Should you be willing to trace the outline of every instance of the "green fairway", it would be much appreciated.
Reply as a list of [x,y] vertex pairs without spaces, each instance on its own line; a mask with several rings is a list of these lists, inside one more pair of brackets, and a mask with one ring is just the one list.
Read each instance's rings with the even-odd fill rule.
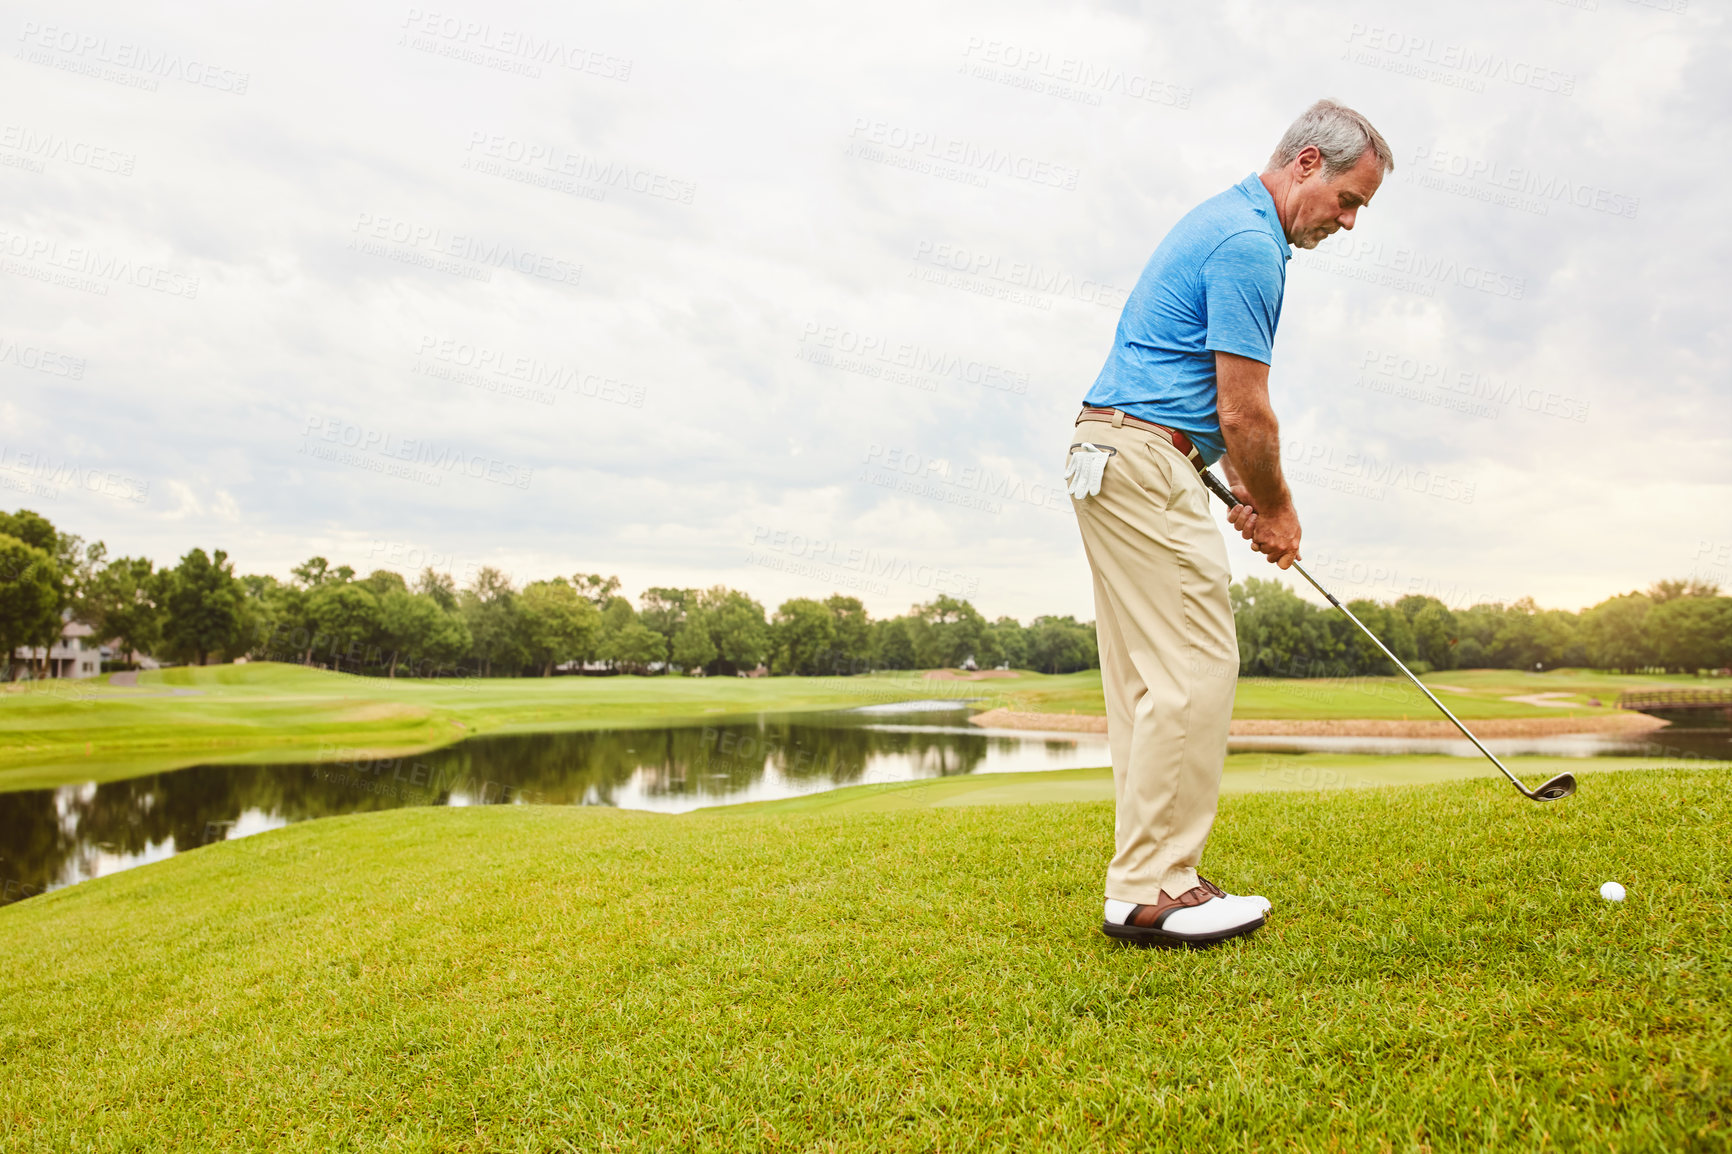
[[432,748],[478,734],[682,723],[729,715],[843,708],[921,697],[971,697],[980,691],[969,683],[924,681],[916,674],[851,678],[715,678],[653,677],[391,680],[337,674],[294,665],[258,664],[181,668],[141,675],[136,689],[91,682],[50,682],[13,686],[0,695],[0,789],[33,788],[68,781],[101,780],[196,763],[316,756],[322,746],[352,758],[368,751],[388,756]]
[[[1426,676],[1423,680],[1451,710],[1464,719],[1592,716],[1615,713],[1617,696],[1626,690],[1656,688],[1723,688],[1732,684],[1732,679],[1659,676],[1567,669],[1538,673],[1503,670],[1455,670]],[[1238,719],[1310,720],[1339,718],[1399,720],[1429,720],[1442,716],[1409,681],[1399,676],[1381,677],[1293,679],[1241,678],[1238,683],[1233,716]],[[985,682],[1003,696],[1000,703],[1013,710],[1101,715],[1105,713],[1099,670],[1029,681]],[[1511,697],[1557,694],[1558,706],[1506,700]]]
[[[727,716],[842,708],[920,698],[974,701],[974,707],[1103,714],[1099,671],[1053,676],[1023,672],[1014,678],[975,681],[928,679],[915,672],[852,677],[758,679],[657,677],[394,680],[349,676],[292,665],[256,664],[170,669],[141,675],[137,688],[112,687],[107,680],[14,685],[0,691],[0,790],[117,779],[199,763],[401,754],[435,748],[478,734],[699,723]],[[1725,682],[1561,671],[1545,674],[1460,670],[1434,678],[1446,703],[1466,719],[1609,714],[1620,689],[1674,684],[1698,686]],[[1241,681],[1234,716],[1283,719],[1434,717],[1435,710],[1410,684],[1390,677],[1341,680]],[[1541,693],[1568,693],[1579,700],[1564,709],[1504,698]]]
[[[1494,781],[1335,792],[1246,793],[1225,797],[1206,865],[1220,883],[1273,899],[1271,922],[1253,938],[1204,953],[1137,952],[1100,936],[1100,875],[1111,843],[1109,804],[926,805],[893,812],[720,810],[672,818],[574,807],[415,808],[308,823],[216,846],[0,908],[0,1146],[8,1150],[454,1150],[1643,1149],[1725,1149],[1732,1138],[1732,815],[1724,801],[1732,770],[1593,773],[1570,802],[1535,806]],[[1608,878],[1630,887],[1621,906],[1595,896]]]

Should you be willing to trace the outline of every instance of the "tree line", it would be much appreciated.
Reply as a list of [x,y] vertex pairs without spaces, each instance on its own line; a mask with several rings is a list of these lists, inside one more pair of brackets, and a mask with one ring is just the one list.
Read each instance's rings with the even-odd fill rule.
[[761,669],[774,674],[826,675],[957,666],[969,661],[1063,674],[1098,665],[1093,626],[1070,617],[1039,617],[1027,626],[1008,616],[989,622],[970,602],[942,595],[897,617],[873,619],[859,599],[842,595],[784,600],[772,614],[746,592],[729,588],[650,588],[635,605],[620,593],[620,579],[587,572],[516,584],[498,569],[483,566],[460,588],[452,576],[427,567],[412,583],[394,571],[379,568],[366,576],[317,556],[293,568],[287,582],[268,575],[238,575],[224,550],[191,549],[173,567],[158,569],[149,558],[109,558],[102,542],[86,545],[31,511],[0,515],[0,642],[9,656],[18,647],[51,645],[69,615],[124,652],[198,664],[237,657],[314,664],[343,671],[388,676],[547,676],[564,667],[591,672],[679,672],[728,675]]
[[[106,547],[60,531],[38,513],[22,510],[0,516],[0,642],[14,678],[25,672],[11,656],[17,648],[52,646],[68,616],[85,623],[124,654],[193,663],[239,658],[293,662],[379,676],[548,676],[559,670],[726,675],[764,669],[772,674],[830,675],[979,664],[1065,673],[1100,665],[1093,624],[1056,616],[987,619],[968,601],[941,595],[896,617],[874,619],[856,597],[790,598],[770,613],[748,593],[726,587],[647,589],[635,604],[620,593],[619,578],[584,572],[517,585],[498,569],[483,566],[461,588],[450,574],[425,568],[413,582],[385,568],[363,575],[317,556],[292,569],[289,579],[236,573],[225,551],[193,548],[171,568],[137,557],[108,558]],[[1732,666],[1732,599],[1701,581],[1662,581],[1646,591],[1614,596],[1580,613],[1541,609],[1529,599],[1453,610],[1436,598],[1412,595],[1391,602],[1353,601],[1348,606],[1417,672],[1478,667],[1700,670]],[[1231,587],[1243,675],[1282,677],[1378,675],[1390,672],[1386,659],[1339,613],[1309,603],[1278,582],[1251,578]]]
[[[1528,597],[1509,604],[1485,603],[1454,611],[1436,597],[1412,595],[1387,603],[1359,599],[1346,604],[1408,666],[1419,673],[1460,668],[1542,669],[1584,667],[1631,672],[1646,670],[1689,673],[1732,666],[1732,597],[1720,595],[1717,585],[1698,580],[1663,580],[1646,591],[1617,595],[1579,612],[1540,608]],[[1356,676],[1391,672],[1388,661],[1341,613],[1309,603],[1276,581],[1251,578],[1230,588],[1239,642],[1242,675],[1282,677]]]

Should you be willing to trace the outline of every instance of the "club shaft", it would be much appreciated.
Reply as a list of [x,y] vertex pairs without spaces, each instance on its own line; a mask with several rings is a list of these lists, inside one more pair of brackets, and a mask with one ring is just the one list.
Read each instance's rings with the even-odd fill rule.
[[[1523,784],[1389,649],[1359,618],[1316,580],[1296,559],[1291,565],[1305,580],[1360,629],[1397,668],[1454,724],[1457,729],[1525,795],[1535,797]],[[1241,504],[1227,487],[1211,471],[1203,470],[1201,474],[1207,486],[1231,508]]]

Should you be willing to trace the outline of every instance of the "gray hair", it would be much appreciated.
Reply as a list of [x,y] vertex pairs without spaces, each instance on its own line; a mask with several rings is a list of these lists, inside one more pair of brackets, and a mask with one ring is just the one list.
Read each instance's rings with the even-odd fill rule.
[[1393,154],[1387,142],[1363,115],[1333,100],[1321,99],[1305,111],[1287,130],[1271,156],[1265,171],[1273,172],[1286,167],[1305,148],[1315,146],[1322,155],[1324,180],[1332,180],[1356,165],[1368,149],[1375,154],[1385,174],[1394,168]]

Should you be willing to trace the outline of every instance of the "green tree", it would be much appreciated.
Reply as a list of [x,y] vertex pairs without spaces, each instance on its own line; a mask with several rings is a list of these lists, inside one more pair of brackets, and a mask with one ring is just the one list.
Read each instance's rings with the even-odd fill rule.
[[654,664],[665,661],[667,654],[667,643],[659,633],[634,620],[608,636],[604,644],[603,657],[625,672],[647,673]]
[[[1248,676],[1291,677],[1329,676],[1352,672],[1361,655],[1349,643],[1349,639],[1321,608],[1306,601],[1276,580],[1249,578],[1229,587],[1229,601],[1233,611],[1241,671]],[[1406,630],[1405,621],[1398,612],[1377,609],[1378,621],[1386,612]],[[1376,646],[1363,642],[1372,655]]]
[[1427,604],[1421,607],[1410,618],[1418,658],[1430,664],[1433,670],[1454,669],[1456,639],[1454,614],[1440,602],[1426,597]]
[[1521,599],[1503,607],[1495,633],[1487,649],[1492,664],[1497,667],[1529,670],[1554,667],[1563,664],[1575,642],[1574,614],[1540,610],[1531,597]]
[[871,626],[873,634],[872,647],[874,668],[892,670],[911,670],[917,668],[917,657],[909,617],[896,617],[874,621]]
[[[1359,619],[1401,661],[1410,665],[1419,660],[1413,632],[1404,615],[1394,608],[1369,600],[1356,600],[1348,603],[1348,607]],[[1374,643],[1342,616],[1336,635],[1341,638],[1343,659],[1342,671],[1354,675],[1385,675],[1397,672]],[[1327,668],[1314,667],[1313,675],[1328,674]]]
[[1657,582],[1648,590],[1648,597],[1653,604],[1657,605],[1681,598],[1708,598],[1719,594],[1719,586],[1715,583],[1699,578],[1665,579]]
[[699,607],[704,610],[708,620],[710,637],[718,653],[715,662],[720,672],[727,674],[756,668],[768,657],[770,650],[769,628],[762,605],[744,593],[721,586],[714,586],[699,594]]
[[833,614],[824,603],[811,598],[795,598],[784,602],[777,610],[772,622],[772,668],[778,673],[809,676],[819,672],[835,647],[835,626]]
[[1732,665],[1732,598],[1692,593],[1671,598],[1653,606],[1646,618],[1645,625],[1657,663],[1669,669],[1689,673]]
[[0,511],[0,533],[14,538],[43,552],[53,559],[60,547],[60,535],[51,522],[41,515],[30,510],[20,509],[16,513],[8,514]]
[[717,660],[719,652],[712,638],[710,614],[702,608],[694,608],[689,611],[673,637],[670,658],[673,665],[687,671],[704,670]]
[[388,655],[388,676],[394,678],[400,664],[407,663],[411,675],[429,676],[458,662],[469,652],[472,642],[467,625],[457,613],[446,609],[431,595],[392,589],[379,598],[380,634]]
[[1028,632],[1017,619],[1007,616],[1000,616],[990,627],[998,650],[1009,667],[1026,669],[1031,667]]
[[150,559],[123,557],[107,562],[92,580],[86,599],[86,619],[101,640],[117,642],[129,660],[136,660],[138,655],[150,653],[161,641],[162,613],[157,599],[161,584]]
[[387,593],[395,591],[407,591],[407,583],[401,574],[391,570],[376,569],[367,577],[356,582],[370,590],[376,596],[382,597]]
[[591,601],[599,609],[605,609],[617,594],[621,584],[620,579],[616,576],[603,577],[599,574],[586,574],[578,573],[571,578],[571,583],[580,595]]
[[528,641],[527,647],[532,661],[539,665],[544,677],[550,676],[555,665],[587,657],[593,650],[600,636],[602,616],[595,606],[564,579],[555,577],[551,580],[532,583],[525,588],[520,603]]
[[527,659],[519,612],[517,595],[505,574],[489,565],[478,570],[469,587],[464,590],[459,599],[460,610],[471,634],[484,676],[491,676],[495,662],[504,668],[518,670]]
[[42,635],[50,623],[58,626],[61,585],[57,566],[48,552],[9,534],[0,533],[0,646],[4,647],[8,680],[16,679],[16,650]]
[[164,613],[163,642],[170,655],[202,666],[212,654],[231,650],[241,639],[242,615],[242,590],[225,551],[219,549],[208,555],[196,547],[183,556],[176,568],[165,575],[162,599]]
[[427,566],[418,577],[413,592],[429,597],[443,610],[449,613],[458,611],[459,599],[454,579],[449,573],[440,573]]
[[872,666],[872,642],[871,619],[863,603],[857,597],[834,594],[823,602],[832,615],[834,635],[832,656],[823,663],[825,667],[821,672],[842,675],[848,675],[869,671]]
[[932,602],[914,606],[910,614],[910,630],[918,666],[928,668],[959,666],[971,656],[980,665],[996,664],[997,651],[985,619],[968,601],[940,594]]
[[351,581],[343,582],[330,581],[319,586],[310,595],[310,612],[326,653],[331,657],[333,667],[341,669],[345,660],[355,667],[375,663],[369,659],[370,651],[384,650],[384,632],[379,598],[366,584]]
[[1653,606],[1649,596],[1633,592],[1604,600],[1582,614],[1582,635],[1590,666],[1626,672],[1642,669],[1658,663],[1646,623]]
[[638,621],[662,635],[665,640],[671,643],[681,624],[685,621],[689,607],[695,607],[698,595],[696,590],[660,587],[655,587],[646,590],[640,599]]
[[1096,632],[1092,625],[1077,622],[1072,616],[1037,616],[1026,631],[1028,666],[1042,672],[1054,674],[1072,672],[1100,666]]
[[321,556],[315,556],[298,566],[291,568],[291,575],[300,586],[311,589],[330,583],[345,583],[353,579],[355,570],[345,565],[332,568],[327,559]]
[[78,536],[59,532],[48,519],[32,511],[22,509],[13,514],[0,513],[0,532],[42,550],[55,562],[56,606],[53,614],[39,623],[40,631],[24,643],[41,651],[37,675],[46,677],[49,650],[59,642],[67,616],[88,615],[85,600],[93,578],[106,551],[100,541],[86,548]]

